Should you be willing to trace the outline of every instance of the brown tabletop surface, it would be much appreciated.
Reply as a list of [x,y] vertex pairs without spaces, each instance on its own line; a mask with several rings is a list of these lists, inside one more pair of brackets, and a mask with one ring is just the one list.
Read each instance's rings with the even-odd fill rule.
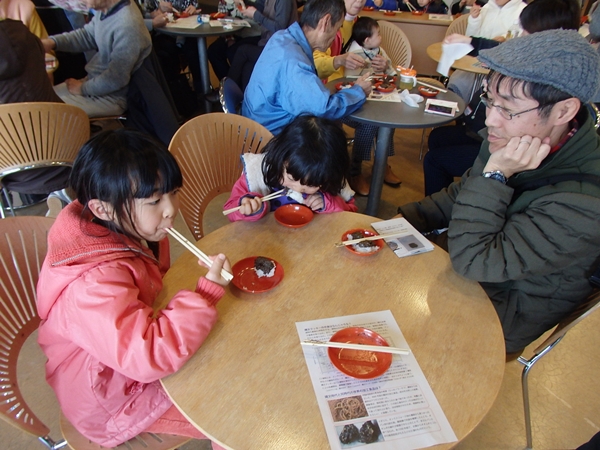
[[[489,69],[482,67],[481,64],[477,58],[472,56],[467,55],[457,60],[452,64],[452,68],[458,69],[477,74],[481,74],[484,75],[489,73]],[[438,42],[433,44],[432,44],[427,47],[427,54],[434,60],[438,62],[441,58],[442,52],[442,42]]]
[[[276,223],[273,213],[257,222],[238,222],[224,226],[200,240],[197,245],[208,254],[225,253],[232,263],[251,256],[267,256],[284,267],[284,277],[278,286],[262,294],[245,293],[230,285],[218,305],[219,319],[202,347],[179,372],[162,380],[163,386],[180,409],[204,433],[227,447],[237,450],[325,449],[329,446],[295,325],[299,322],[390,309],[459,440],[463,439],[482,419],[491,407],[498,393],[504,373],[504,341],[499,321],[490,301],[477,283],[462,278],[453,271],[447,253],[440,249],[406,258],[399,258],[387,248],[372,256],[358,256],[334,245],[348,229],[360,227],[370,229],[370,223],[379,219],[355,213],[318,214],[307,226],[295,230]],[[173,265],[164,278],[164,289],[156,305],[163,303],[182,288],[193,289],[198,277],[206,271],[198,267],[195,256],[186,251]],[[454,443],[430,448],[450,449]]]

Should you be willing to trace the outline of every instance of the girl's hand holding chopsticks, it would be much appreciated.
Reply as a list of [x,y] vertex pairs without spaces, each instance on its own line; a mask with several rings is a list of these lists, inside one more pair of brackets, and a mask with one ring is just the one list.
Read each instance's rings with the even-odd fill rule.
[[231,271],[231,267],[230,263],[224,254],[219,254],[215,256],[208,256],[212,261],[212,265],[208,265],[201,259],[198,260],[199,265],[209,268],[208,272],[205,276],[206,279],[220,285],[224,287],[228,285],[230,281],[222,276],[223,270],[230,273]]
[[281,189],[280,191],[274,192],[263,197],[242,197],[240,206],[223,211],[223,215],[228,215],[238,210],[242,215],[251,215],[261,210],[262,204],[265,201],[274,199],[286,195],[287,191],[286,189]]

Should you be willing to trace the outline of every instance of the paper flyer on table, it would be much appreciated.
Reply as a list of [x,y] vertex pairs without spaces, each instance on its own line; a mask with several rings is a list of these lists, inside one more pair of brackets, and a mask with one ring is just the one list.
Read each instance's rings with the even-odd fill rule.
[[406,233],[397,237],[385,239],[388,246],[398,257],[404,257],[426,252],[432,251],[434,248],[433,244],[419,232],[404,218],[398,218],[372,223],[371,226],[380,234],[389,234]]
[[197,22],[197,15],[187,17],[178,19],[173,22],[168,22],[166,25],[167,28],[179,28],[194,29],[201,25]]
[[[340,372],[332,365],[327,355],[327,348],[302,346],[305,358],[331,449],[337,450],[366,447],[371,450],[417,449],[457,441],[456,437],[414,356],[394,355],[389,369],[380,377],[368,380],[355,379]],[[390,310],[388,310],[340,317],[295,323],[300,340],[313,340],[328,341],[333,334],[343,328],[358,326],[372,330],[384,337],[390,346],[410,348]],[[360,431],[368,421],[370,429],[381,430],[373,435],[373,443],[361,442]],[[347,443],[341,443],[340,436],[346,427],[345,438],[353,425],[357,428],[359,437]]]

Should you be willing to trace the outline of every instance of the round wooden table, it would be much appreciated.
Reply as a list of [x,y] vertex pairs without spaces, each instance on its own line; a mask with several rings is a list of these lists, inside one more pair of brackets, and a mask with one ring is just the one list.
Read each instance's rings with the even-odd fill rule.
[[[392,131],[396,128],[432,128],[452,122],[464,112],[465,102],[454,92],[448,91],[437,94],[436,99],[455,102],[458,104],[458,113],[453,117],[423,112],[427,98],[416,107],[412,107],[403,102],[392,102],[367,100],[360,109],[347,116],[359,122],[379,127],[375,149],[371,183],[365,213],[372,216],[377,216],[383,186],[384,176],[387,165],[387,152],[389,140],[393,138]],[[330,92],[335,93],[337,84],[343,82],[354,81],[350,78],[339,78],[327,83]],[[418,90],[416,86],[410,92],[418,95]]]
[[[483,67],[477,58],[469,55],[466,55],[461,58],[454,61],[451,68],[462,70],[480,75],[485,75],[489,73],[489,69]],[[428,56],[438,63],[441,58],[442,52],[442,42],[438,42],[427,46],[427,52]]]
[[[208,62],[206,39],[207,36],[220,36],[234,33],[239,31],[246,27],[232,24],[233,29],[226,29],[223,27],[213,27],[206,23],[199,24],[194,28],[177,27],[177,22],[164,27],[156,29],[159,32],[170,35],[196,38],[199,57],[199,62],[202,86],[203,91],[202,94],[206,95],[211,91],[210,76]],[[190,21],[197,20],[197,14],[184,19],[180,19],[177,21]],[[210,102],[205,101],[206,111],[211,111]]]
[[[238,222],[226,225],[201,239],[197,245],[208,254],[225,253],[233,263],[249,256],[268,256],[284,266],[284,277],[278,286],[262,294],[245,293],[230,285],[218,305],[219,319],[205,343],[180,371],[162,380],[163,386],[178,407],[202,432],[223,445],[236,450],[313,450],[330,448],[327,439],[296,328],[295,322],[385,310],[391,310],[459,441],[476,427],[492,406],[500,388],[505,366],[504,342],[500,323],[491,303],[478,283],[464,279],[453,271],[447,253],[440,249],[406,258],[399,258],[387,247],[374,256],[358,256],[334,245],[346,230],[358,227],[369,228],[373,218],[365,215],[344,212],[318,215],[305,228],[291,229],[278,225],[272,213],[258,222]],[[167,273],[157,306],[161,306],[181,288],[193,289],[199,276],[206,272],[197,265],[194,255],[186,252]],[[457,443],[451,443],[430,448],[448,449]]]

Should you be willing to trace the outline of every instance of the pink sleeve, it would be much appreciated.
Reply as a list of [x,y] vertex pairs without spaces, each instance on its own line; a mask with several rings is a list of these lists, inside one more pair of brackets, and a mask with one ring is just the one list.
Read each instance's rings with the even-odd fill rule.
[[[253,197],[260,196],[260,193],[249,192],[249,190],[244,173],[242,173],[242,176],[238,179],[234,185],[230,196],[223,208],[225,210],[240,206],[241,199],[246,196]],[[270,211],[269,203],[265,202],[261,211],[260,211],[255,214],[247,216],[242,214],[237,211],[232,213],[227,216],[231,222],[240,221],[258,221]]]
[[320,213],[329,213],[345,211],[356,212],[358,209],[355,203],[354,197],[347,202],[339,195],[335,196],[328,194],[323,194],[325,207]]
[[155,315],[153,309],[138,298],[140,292],[129,269],[119,264],[97,267],[69,285],[66,295],[68,302],[65,306],[65,323],[69,324],[67,329],[63,331],[69,339],[99,361],[126,376],[140,382],[149,383],[175,372],[195,353],[206,338],[217,319],[215,305],[224,293],[224,288],[201,277],[195,291],[181,290],[172,298],[166,308]]

